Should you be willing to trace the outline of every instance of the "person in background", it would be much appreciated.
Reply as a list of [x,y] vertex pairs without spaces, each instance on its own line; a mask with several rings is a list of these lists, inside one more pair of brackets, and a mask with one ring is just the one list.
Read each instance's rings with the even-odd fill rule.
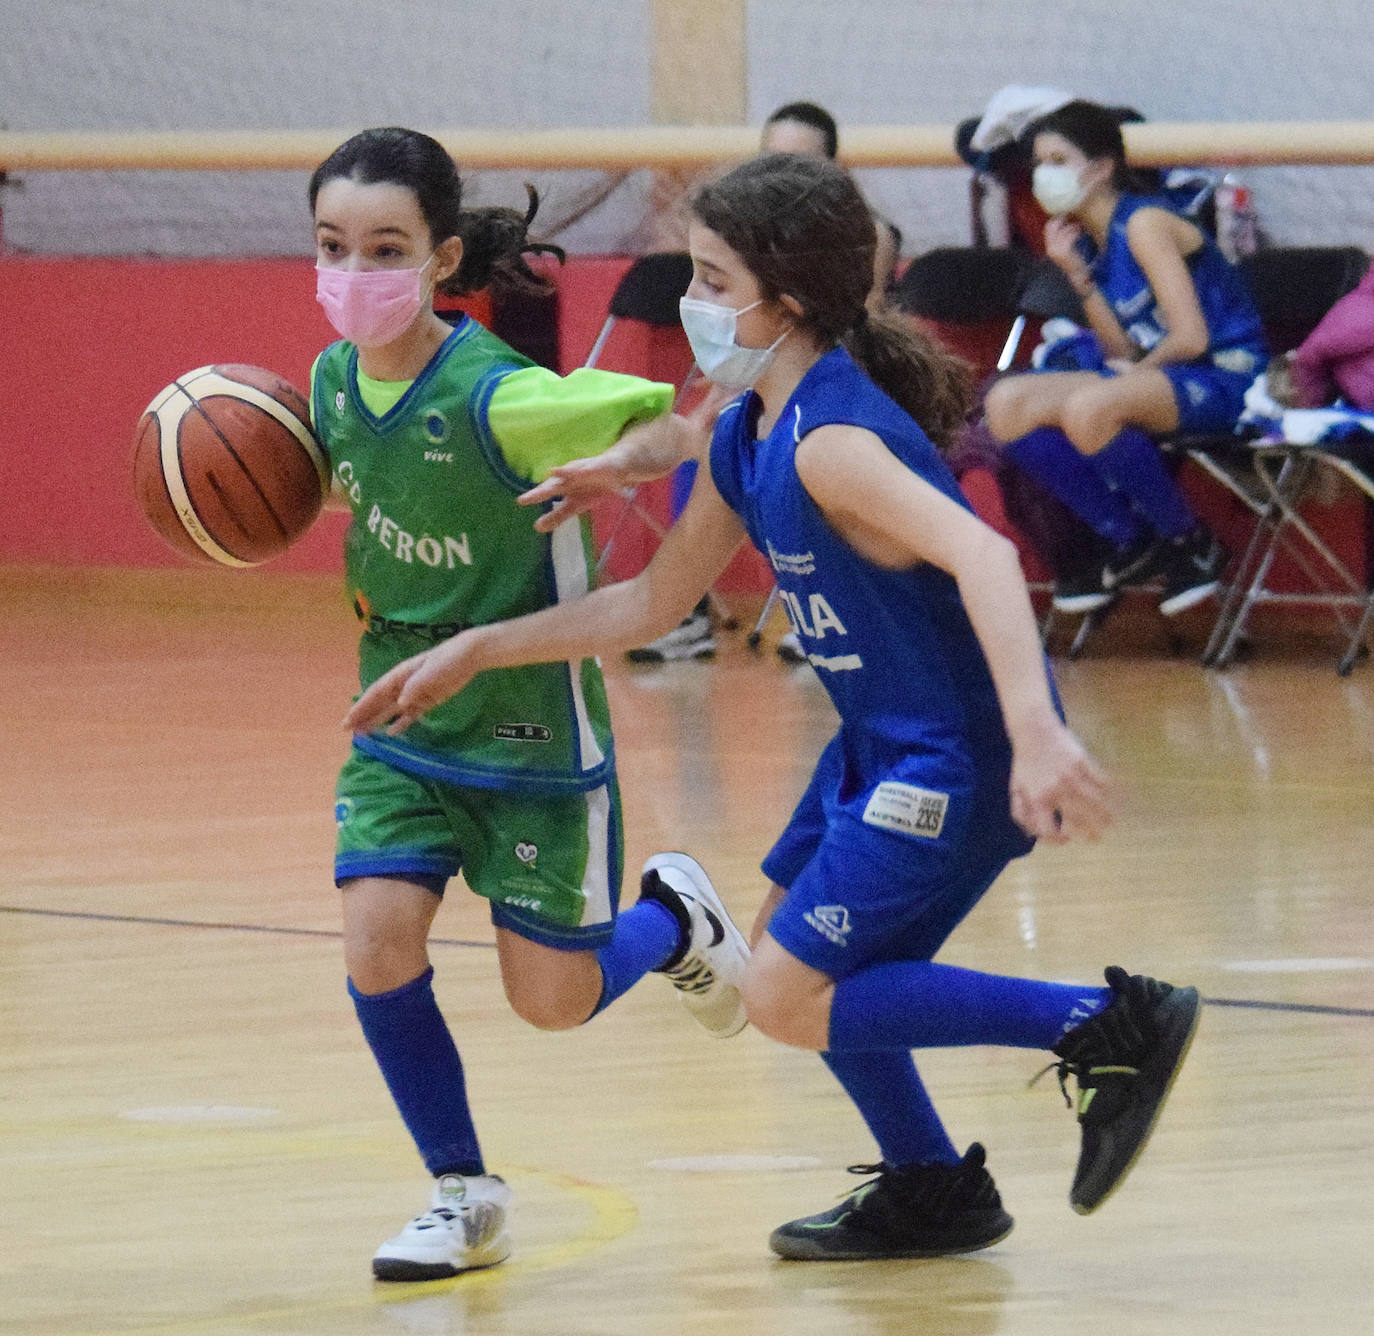
[[1035,128],[1033,189],[1048,214],[1046,250],[1078,293],[1091,334],[1076,353],[1077,370],[1012,375],[992,385],[986,399],[986,423],[1011,460],[1055,495],[1096,533],[1100,544],[1082,568],[1057,580],[1053,604],[1064,611],[1087,612],[1107,604],[1124,587],[1163,577],[1162,613],[1173,616],[1215,593],[1228,555],[1188,505],[1154,439],[1169,433],[1231,432],[1243,409],[1245,391],[1268,360],[1260,320],[1243,278],[1203,229],[1179,215],[1162,197],[1140,194],[1126,162],[1121,125],[1109,109],[1076,99],[1042,118]]
[[1281,360],[1288,373],[1288,387],[1282,384],[1282,367],[1270,366],[1269,389],[1274,398],[1288,407],[1319,408],[1338,399],[1351,409],[1374,413],[1374,266],[1370,267],[1358,285],[1334,304],[1303,342]]

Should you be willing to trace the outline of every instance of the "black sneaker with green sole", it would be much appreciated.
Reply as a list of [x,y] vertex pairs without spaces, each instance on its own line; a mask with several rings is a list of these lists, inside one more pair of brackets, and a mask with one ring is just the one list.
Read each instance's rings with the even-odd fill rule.
[[1201,1000],[1195,988],[1174,986],[1112,966],[1105,970],[1106,981],[1115,996],[1105,1009],[1068,1032],[1052,1049],[1062,1060],[1055,1065],[1068,1103],[1066,1078],[1072,1074],[1078,1087],[1077,1114],[1081,1129],[1081,1152],[1069,1196],[1074,1210],[1085,1215],[1097,1209],[1126,1177],[1144,1149],[1191,1044],[1200,1018]]
[[925,1258],[964,1253],[989,1247],[1006,1237],[1015,1222],[1002,1208],[1000,1196],[985,1166],[985,1148],[974,1142],[959,1164],[919,1164],[894,1168],[882,1164],[851,1166],[850,1173],[878,1176],[828,1211],[791,1221],[772,1231],[769,1247],[781,1257],[792,1260],[859,1260]]

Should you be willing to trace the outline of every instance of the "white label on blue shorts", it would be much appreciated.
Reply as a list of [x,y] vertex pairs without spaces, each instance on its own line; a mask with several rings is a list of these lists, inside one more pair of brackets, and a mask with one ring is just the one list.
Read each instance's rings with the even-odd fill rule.
[[934,839],[941,834],[949,800],[948,794],[924,789],[895,781],[885,781],[876,787],[867,804],[863,816],[865,823],[910,835]]

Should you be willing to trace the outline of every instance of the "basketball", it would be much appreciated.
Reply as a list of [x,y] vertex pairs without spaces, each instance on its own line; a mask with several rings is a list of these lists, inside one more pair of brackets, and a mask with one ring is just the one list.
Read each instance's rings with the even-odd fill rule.
[[154,398],[140,418],[134,438],[133,477],[136,499],[155,532],[178,552],[193,559],[234,567],[253,566],[280,554],[300,538],[318,517],[330,485],[326,455],[311,429],[308,402],[292,384],[271,371],[249,365],[227,364],[202,367],[178,377]]

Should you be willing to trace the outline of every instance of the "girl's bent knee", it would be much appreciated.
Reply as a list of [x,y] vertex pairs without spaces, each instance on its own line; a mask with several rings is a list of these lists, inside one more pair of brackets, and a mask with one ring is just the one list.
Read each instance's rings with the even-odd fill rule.
[[793,1047],[814,1051],[826,1047],[828,1027],[828,1000],[820,997],[793,998],[780,996],[747,980],[741,991],[748,1020],[758,1031],[777,1042]]

